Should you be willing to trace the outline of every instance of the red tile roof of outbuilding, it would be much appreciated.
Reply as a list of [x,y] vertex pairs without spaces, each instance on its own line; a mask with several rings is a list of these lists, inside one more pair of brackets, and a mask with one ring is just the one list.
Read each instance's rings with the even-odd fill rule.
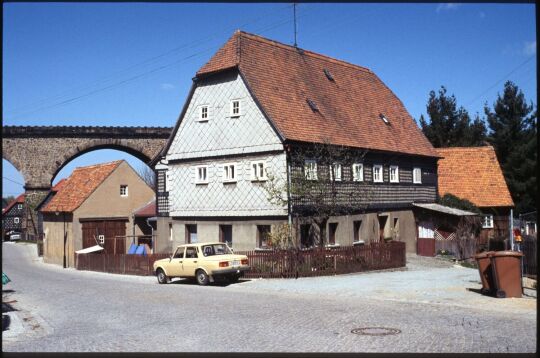
[[156,204],[155,199],[150,202],[144,206],[134,211],[134,216],[137,217],[151,217],[156,216]]
[[[325,143],[377,150],[436,157],[437,153],[394,93],[369,69],[338,60],[309,51],[283,44],[238,30],[227,42],[196,74],[200,78],[231,68],[238,68],[246,83],[266,114],[285,140],[306,142]],[[318,111],[311,110],[308,99],[318,107]],[[391,123],[386,125],[380,117],[382,113]],[[325,69],[332,78],[327,77]]]
[[77,209],[94,191],[124,160],[120,160],[107,163],[83,167],[76,168],[68,178],[61,185],[57,193],[40,211],[47,212],[71,212]]
[[438,190],[440,196],[449,193],[461,198],[469,200],[478,207],[509,207],[514,206],[514,204],[498,161],[496,155],[494,148],[490,146],[482,147],[463,147],[441,148],[436,149],[439,154],[443,158],[438,160]]

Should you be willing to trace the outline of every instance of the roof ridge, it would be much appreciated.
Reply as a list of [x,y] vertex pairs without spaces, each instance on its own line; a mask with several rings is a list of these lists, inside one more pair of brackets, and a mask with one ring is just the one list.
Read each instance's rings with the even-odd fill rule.
[[262,36],[246,32],[241,30],[237,30],[235,34],[236,34],[240,37],[246,37],[252,40],[257,41],[271,45],[280,47],[286,50],[293,51],[298,51],[300,48],[306,56],[307,55],[331,62],[337,64],[346,66],[361,70],[372,74],[375,73],[368,68],[345,61],[341,60],[325,55],[291,45],[285,44],[281,42],[263,37]]
[[470,146],[464,147],[466,146],[458,147],[444,147],[434,148],[437,150],[469,150],[488,149],[493,149],[495,148],[491,145],[486,145],[484,146]]
[[118,160],[104,163],[100,163],[87,166],[77,167],[73,170],[86,169],[91,169],[103,166],[112,165],[118,165],[122,162],[126,160],[122,159],[120,160]]

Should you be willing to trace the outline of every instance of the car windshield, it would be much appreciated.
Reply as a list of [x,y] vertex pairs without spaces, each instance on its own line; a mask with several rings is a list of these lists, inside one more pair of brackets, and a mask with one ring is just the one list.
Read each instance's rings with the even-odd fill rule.
[[202,251],[204,256],[210,256],[217,255],[232,254],[231,250],[230,250],[226,244],[212,244],[210,245],[203,245],[202,247]]

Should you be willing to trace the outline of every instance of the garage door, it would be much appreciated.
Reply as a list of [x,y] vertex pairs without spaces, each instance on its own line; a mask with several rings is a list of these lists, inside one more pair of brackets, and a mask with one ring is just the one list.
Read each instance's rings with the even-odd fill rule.
[[118,236],[126,236],[126,225],[127,219],[125,220],[109,220],[81,221],[82,227],[82,234],[83,248],[91,247],[99,243],[100,236],[104,239],[104,243],[100,245],[103,246],[106,252],[111,254],[115,253],[118,254],[122,254],[126,253],[126,248],[125,239],[114,239]]

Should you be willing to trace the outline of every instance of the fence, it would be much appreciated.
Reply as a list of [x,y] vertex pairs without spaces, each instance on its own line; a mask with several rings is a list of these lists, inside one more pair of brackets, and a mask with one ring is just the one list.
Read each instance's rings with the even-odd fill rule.
[[536,279],[537,277],[537,240],[535,236],[524,236],[522,244],[522,253],[524,254],[523,261],[523,275]]
[[85,270],[111,273],[141,275],[153,275],[153,263],[157,260],[170,257],[170,254],[133,255],[129,254],[111,254],[98,253],[94,254],[76,254],[75,264],[76,270]]
[[453,239],[434,240],[435,242],[435,250],[438,255],[441,251],[445,251],[453,255],[458,260],[463,260],[471,258],[476,254],[477,250],[477,242],[476,238],[464,239],[453,238]]
[[[251,268],[245,275],[246,278],[282,278],[320,276],[402,267],[406,266],[405,255],[405,242],[391,242],[389,243],[378,243],[357,247],[344,247],[321,250],[314,249],[303,251],[282,250],[278,251],[255,251],[237,252],[235,253],[248,255]],[[124,274],[143,275],[152,275],[153,264],[156,260],[170,257],[170,254],[153,254],[145,256],[139,255],[95,253],[97,254],[76,254],[75,269]]]
[[405,255],[405,242],[391,242],[389,243],[377,243],[356,247],[348,247],[328,248],[324,250],[317,249],[305,250],[251,251],[237,252],[235,253],[247,255],[252,269],[244,274],[246,278],[284,278],[301,277],[322,276],[401,267],[406,266]]

